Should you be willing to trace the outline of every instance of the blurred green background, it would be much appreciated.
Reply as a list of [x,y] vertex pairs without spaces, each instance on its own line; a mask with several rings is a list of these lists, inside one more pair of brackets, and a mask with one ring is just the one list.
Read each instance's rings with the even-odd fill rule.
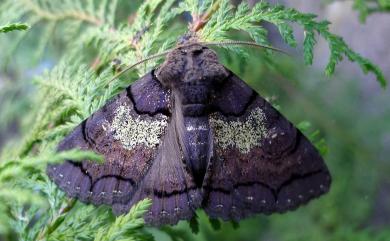
[[[293,212],[268,216],[261,215],[240,222],[238,227],[231,223],[224,223],[219,227],[212,226],[204,213],[200,210],[200,230],[198,234],[193,234],[187,222],[180,222],[178,226],[160,229],[148,228],[158,240],[206,240],[321,241],[325,240],[344,241],[390,241],[390,95],[388,89],[382,89],[370,74],[365,76],[354,66],[346,62],[337,67],[336,75],[327,78],[321,71],[328,56],[326,43],[320,41],[315,52],[315,62],[313,67],[303,66],[301,52],[284,46],[278,34],[270,27],[271,34],[270,39],[273,44],[289,52],[292,56],[273,55],[275,65],[266,64],[260,50],[255,50],[246,61],[227,51],[218,51],[223,62],[263,96],[268,98],[288,119],[297,124],[303,121],[310,124],[307,134],[319,130],[328,150],[324,157],[333,177],[333,182],[330,192],[326,195]],[[62,43],[54,38],[41,52],[37,53],[40,36],[38,28],[30,29],[28,36],[10,56],[5,56],[7,46],[11,46],[15,38],[13,33],[0,36],[0,150],[7,153],[7,146],[13,143],[17,144],[21,137],[29,128],[28,112],[31,110],[36,88],[32,82],[35,75],[41,74],[44,69],[54,66],[62,54]],[[331,30],[342,36],[353,49],[371,59],[383,69],[386,77],[390,79],[390,14],[383,12],[370,14],[364,23],[359,21],[359,13],[354,10],[352,1],[332,2],[301,0],[299,1],[277,1],[303,11],[314,13],[332,22]],[[135,3],[122,3],[118,15],[123,19],[129,17],[137,8],[141,1]],[[297,40],[303,35],[297,30]]]

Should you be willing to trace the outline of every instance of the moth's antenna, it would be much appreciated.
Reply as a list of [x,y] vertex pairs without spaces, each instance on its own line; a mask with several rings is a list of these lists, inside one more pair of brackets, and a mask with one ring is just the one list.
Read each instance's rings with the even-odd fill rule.
[[[199,44],[207,46],[216,45],[214,46],[235,45],[246,45],[252,47],[256,47],[261,48],[268,49],[279,52],[289,55],[289,54],[282,50],[271,46],[266,45],[262,45],[255,42],[245,41],[239,41],[231,40],[233,41],[213,42],[198,42],[176,46],[176,47],[172,49],[176,49],[181,47],[190,46],[195,44]],[[141,64],[150,60],[158,58],[164,56],[173,50],[171,49],[164,51],[164,52],[152,55],[133,64],[120,71],[120,72],[116,74],[109,80],[107,84],[109,84],[123,74],[128,71]]]
[[164,52],[152,55],[133,64],[128,66],[127,67],[116,74],[106,83],[109,84],[114,80],[118,78],[120,76],[126,72],[139,65],[150,60],[158,58],[162,56],[164,56],[170,52],[172,50],[166,50],[168,51],[164,51]]
[[246,41],[232,40],[231,41],[215,42],[201,42],[198,44],[202,44],[208,46],[214,45],[218,46],[231,45],[246,45],[252,47],[256,47],[261,48],[268,49],[286,54],[286,55],[290,55],[288,53],[282,50],[281,49],[266,45],[259,44],[255,42]]

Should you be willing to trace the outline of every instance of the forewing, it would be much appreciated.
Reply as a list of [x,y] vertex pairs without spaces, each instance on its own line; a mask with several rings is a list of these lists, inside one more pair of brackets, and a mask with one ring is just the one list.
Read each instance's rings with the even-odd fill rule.
[[331,181],[330,175],[322,158],[316,149],[301,132],[297,129],[266,101],[236,76],[233,74],[218,93],[214,102],[214,113],[210,115],[210,125],[212,129],[214,141],[214,151],[204,184],[206,194],[203,205],[207,213],[214,218],[221,218],[225,220],[237,220],[258,213],[264,213],[283,212],[291,210],[328,191]]
[[[94,204],[127,203],[135,191],[137,185],[142,179],[152,164],[162,137],[165,132],[170,117],[164,114],[168,112],[169,95],[158,84],[149,73],[110,101],[78,126],[59,144],[58,151],[76,148],[84,150],[92,150],[103,155],[105,159],[105,163],[101,165],[90,161],[85,161],[78,163],[67,161],[62,164],[49,166],[47,172],[50,178],[71,197],[76,197],[85,202],[90,202]],[[145,86],[145,92],[134,92],[137,86]],[[147,94],[158,97],[160,99],[146,98]],[[137,98],[141,100],[143,95],[143,101],[134,102]]]
[[173,224],[182,219],[190,219],[194,214],[194,210],[200,206],[200,195],[191,177],[185,167],[181,150],[178,140],[178,130],[181,124],[171,110],[171,95],[169,91],[163,89],[160,83],[150,73],[136,82],[110,101],[98,111],[82,123],[60,143],[58,150],[60,151],[76,148],[84,150],[92,150],[103,155],[105,159],[105,164],[98,164],[88,161],[77,163],[70,160],[58,165],[50,165],[47,170],[49,177],[63,190],[70,196],[95,205],[104,204],[112,205],[115,213],[119,214],[126,213],[132,205],[145,198],[152,198],[152,206],[145,217],[148,224],[157,226],[165,224]]

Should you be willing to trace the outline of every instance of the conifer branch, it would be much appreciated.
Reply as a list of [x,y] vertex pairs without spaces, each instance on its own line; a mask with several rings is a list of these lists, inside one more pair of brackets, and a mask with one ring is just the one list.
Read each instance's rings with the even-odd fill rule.
[[103,227],[98,230],[94,241],[103,241],[126,240],[152,240],[152,236],[142,231],[144,223],[143,216],[149,209],[152,203],[150,199],[144,199],[139,202],[133,206],[127,214],[117,217],[114,223],[109,227]]
[[258,3],[251,10],[246,3],[242,3],[235,9],[230,5],[229,1],[225,0],[217,12],[211,18],[199,33],[200,38],[204,41],[226,41],[231,40],[228,35],[229,30],[240,30],[248,33],[253,40],[261,44],[267,43],[267,39],[266,30],[261,26],[255,26],[259,22],[268,22],[273,24],[278,28],[281,35],[285,42],[291,46],[296,47],[296,42],[292,28],[291,23],[297,24],[303,28],[305,35],[303,46],[304,50],[304,59],[306,64],[312,64],[314,46],[317,42],[316,35],[322,36],[328,43],[331,54],[325,70],[326,75],[333,75],[336,66],[345,56],[352,62],[356,62],[365,73],[372,72],[375,76],[382,87],[386,87],[386,80],[380,68],[369,60],[352,50],[341,37],[334,34],[329,31],[329,22],[325,21],[315,21],[316,15],[301,13],[297,10],[279,5],[273,5],[263,2]]
[[354,2],[353,6],[359,13],[359,17],[360,21],[364,23],[369,15],[374,13],[378,13],[382,12],[382,13],[386,12],[390,12],[390,1],[386,0],[354,0]]
[[65,11],[57,12],[51,12],[43,8],[32,0],[22,0],[26,7],[29,9],[36,15],[43,19],[51,21],[59,21],[67,19],[74,19],[96,25],[100,25],[104,23],[105,22],[101,19],[100,19],[95,16],[88,14],[87,12],[74,9]]
[[55,228],[58,228],[64,220],[65,219],[65,215],[73,208],[76,203],[76,199],[69,199],[66,204],[62,207],[60,209],[56,215],[56,216],[53,217],[50,223],[45,227],[41,231],[38,235],[37,239],[38,241],[43,240],[47,240],[47,236],[49,235],[57,229]]
[[[177,5],[175,0],[155,0],[145,1],[138,10],[134,22],[129,25],[126,17],[114,21],[116,14],[116,1],[101,0],[65,1],[39,0],[4,0],[0,5],[0,22],[18,22],[23,20],[33,26],[41,25],[43,30],[41,44],[37,45],[38,52],[42,52],[47,43],[53,39],[53,30],[61,35],[61,39],[66,43],[61,61],[52,69],[37,77],[34,83],[37,87],[37,93],[32,104],[32,110],[23,127],[28,130],[12,151],[18,153],[0,162],[0,195],[5,202],[0,202],[0,233],[13,232],[29,239],[72,240],[99,240],[130,239],[148,240],[152,238],[143,230],[143,215],[150,206],[150,201],[144,201],[133,207],[129,213],[115,219],[108,209],[89,206],[69,199],[46,177],[45,170],[47,163],[57,163],[66,160],[103,160],[94,153],[87,153],[77,150],[61,153],[55,153],[57,143],[78,124],[93,113],[132,81],[129,77],[110,82],[115,75],[110,64],[113,59],[120,59],[123,64],[130,65],[155,54],[158,55],[175,46],[177,40],[188,28],[180,21],[173,21],[184,12],[189,11],[194,18],[192,29],[200,36],[200,41],[209,42],[232,41],[229,30],[240,30],[248,33],[249,37],[259,45],[267,45],[267,31],[258,22],[269,22],[277,26],[284,40],[292,46],[296,45],[291,23],[297,24],[305,30],[304,51],[304,59],[307,64],[311,64],[317,35],[322,35],[329,44],[331,51],[331,58],[326,70],[329,74],[333,73],[335,66],[344,56],[359,63],[363,69],[374,72],[384,85],[384,78],[378,67],[351,50],[341,38],[329,32],[328,23],[316,21],[315,16],[310,14],[303,14],[293,9],[261,3],[251,9],[244,3],[235,8],[226,0],[188,0],[182,1]],[[137,65],[138,76],[156,66],[157,61],[149,61],[148,64]],[[99,63],[95,68],[91,68],[88,56],[91,52],[93,57],[97,56]],[[238,45],[229,47],[237,52],[243,49]],[[317,131],[308,137],[319,140]],[[309,127],[303,123],[300,128],[304,130]]]
[[29,26],[27,24],[21,23],[11,23],[13,24],[9,24],[2,26],[0,26],[0,33],[5,33],[17,30],[25,30],[29,29]]

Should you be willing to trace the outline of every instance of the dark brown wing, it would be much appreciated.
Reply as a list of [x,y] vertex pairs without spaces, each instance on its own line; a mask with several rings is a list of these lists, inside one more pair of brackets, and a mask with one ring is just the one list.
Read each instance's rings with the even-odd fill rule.
[[126,211],[139,200],[143,199],[147,197],[152,198],[153,204],[151,208],[144,218],[146,222],[155,226],[160,226],[166,224],[175,224],[180,220],[188,220],[192,218],[196,209],[201,206],[201,196],[200,191],[186,167],[183,159],[183,155],[178,140],[178,131],[176,127],[177,121],[174,116],[172,121],[167,128],[167,132],[156,156],[152,166],[139,185],[132,201],[126,204],[115,204],[113,209],[120,213]]
[[264,213],[283,212],[294,209],[310,200],[327,192],[331,182],[330,174],[322,158],[314,147],[301,132],[297,129],[276,110],[235,75],[232,75],[228,82],[224,85],[215,100],[215,111],[210,117],[210,125],[212,129],[214,140],[214,152],[204,184],[206,194],[203,205],[207,213],[214,218],[221,218],[225,220],[237,220],[258,213]]
[[76,148],[95,151],[105,156],[105,164],[98,164],[88,161],[77,163],[70,160],[58,165],[50,165],[47,170],[49,177],[63,190],[70,196],[95,205],[105,204],[112,205],[114,212],[119,213],[127,212],[133,204],[146,197],[152,198],[153,203],[151,209],[152,215],[147,215],[147,223],[154,225],[160,225],[168,223],[175,223],[180,219],[188,219],[192,217],[194,210],[199,204],[195,201],[198,191],[194,187],[192,179],[188,174],[183,163],[181,151],[177,142],[175,127],[176,123],[175,118],[171,118],[170,92],[164,89],[158,81],[154,79],[153,74],[149,73],[110,101],[103,107],[79,125],[60,144],[57,150],[61,151]]

